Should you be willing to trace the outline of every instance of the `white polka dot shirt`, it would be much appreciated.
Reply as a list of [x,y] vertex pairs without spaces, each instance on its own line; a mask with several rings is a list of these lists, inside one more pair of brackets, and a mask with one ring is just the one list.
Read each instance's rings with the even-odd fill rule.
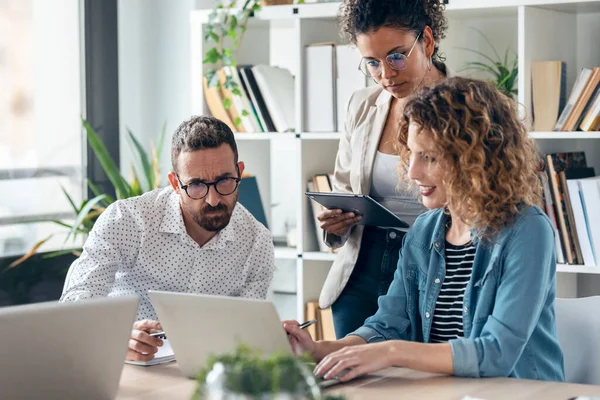
[[141,296],[137,319],[158,319],[147,294],[148,290],[154,290],[244,297],[265,299],[273,276],[274,266],[274,250],[271,233],[239,203],[235,207],[229,224],[201,248],[187,233],[183,221],[178,194],[168,187],[149,192],[139,197],[116,201],[102,213],[84,245],[82,255],[72,264],[68,283],[61,297],[61,302],[74,301],[105,296],[112,297],[135,294]]

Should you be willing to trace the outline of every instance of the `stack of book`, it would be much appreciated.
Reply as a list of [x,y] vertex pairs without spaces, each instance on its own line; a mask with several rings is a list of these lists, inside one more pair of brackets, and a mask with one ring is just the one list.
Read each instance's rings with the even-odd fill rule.
[[585,153],[581,152],[547,154],[546,159],[546,175],[543,179],[543,193],[545,210],[550,219],[555,231],[557,254],[558,263],[578,264],[589,266],[600,266],[600,177],[596,176],[594,169],[587,166]]
[[542,61],[540,62],[532,62],[532,96],[533,130],[541,132],[546,131],[595,131],[600,130],[600,66],[593,69],[583,68],[580,72],[567,98],[566,89],[566,64],[561,61]]
[[263,65],[243,65],[238,67],[226,66],[217,71],[220,86],[209,86],[205,76],[203,84],[206,102],[213,116],[223,121],[235,132],[292,132],[296,130],[295,119],[295,104],[294,78],[288,69]]

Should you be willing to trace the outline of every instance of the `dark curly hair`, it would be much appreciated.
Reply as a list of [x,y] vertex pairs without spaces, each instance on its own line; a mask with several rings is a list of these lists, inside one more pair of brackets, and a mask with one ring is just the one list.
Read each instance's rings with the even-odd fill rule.
[[449,207],[460,211],[464,219],[474,227],[482,237],[489,238],[504,226],[509,225],[523,204],[541,206],[540,160],[534,141],[529,137],[526,129],[519,119],[515,101],[503,94],[490,83],[474,79],[453,77],[431,87],[422,89],[408,101],[403,111],[397,143],[401,158],[401,178],[406,176],[410,154],[407,145],[409,124],[414,123],[429,135],[436,153],[441,155],[440,166],[444,171],[444,179]]
[[[342,34],[348,38],[352,43],[356,44],[357,36],[374,31],[382,27],[388,27],[402,29],[410,31],[416,36],[422,32],[427,25],[432,29],[435,45],[432,61],[439,66],[445,60],[438,53],[440,40],[445,38],[448,26],[446,17],[444,15],[445,5],[438,0],[344,0],[340,7],[338,19]],[[419,40],[423,40],[422,35]]]

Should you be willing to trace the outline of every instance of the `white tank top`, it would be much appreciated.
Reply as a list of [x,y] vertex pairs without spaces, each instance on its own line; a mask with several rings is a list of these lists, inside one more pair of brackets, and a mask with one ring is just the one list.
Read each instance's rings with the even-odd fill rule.
[[400,156],[387,154],[377,151],[374,162],[372,176],[372,181],[369,195],[391,211],[401,219],[412,225],[418,216],[427,209],[418,201],[418,191],[417,187],[411,188],[406,184],[399,184],[398,168],[400,161]]

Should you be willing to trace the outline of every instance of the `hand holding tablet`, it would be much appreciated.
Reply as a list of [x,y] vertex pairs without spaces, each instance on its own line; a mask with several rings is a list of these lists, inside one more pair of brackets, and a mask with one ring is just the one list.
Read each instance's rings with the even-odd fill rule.
[[408,228],[409,224],[397,217],[395,214],[367,195],[347,193],[336,193],[306,192],[305,194],[311,199],[316,201],[330,210],[340,209],[343,213],[351,212],[362,217],[356,224],[373,226],[403,228]]

